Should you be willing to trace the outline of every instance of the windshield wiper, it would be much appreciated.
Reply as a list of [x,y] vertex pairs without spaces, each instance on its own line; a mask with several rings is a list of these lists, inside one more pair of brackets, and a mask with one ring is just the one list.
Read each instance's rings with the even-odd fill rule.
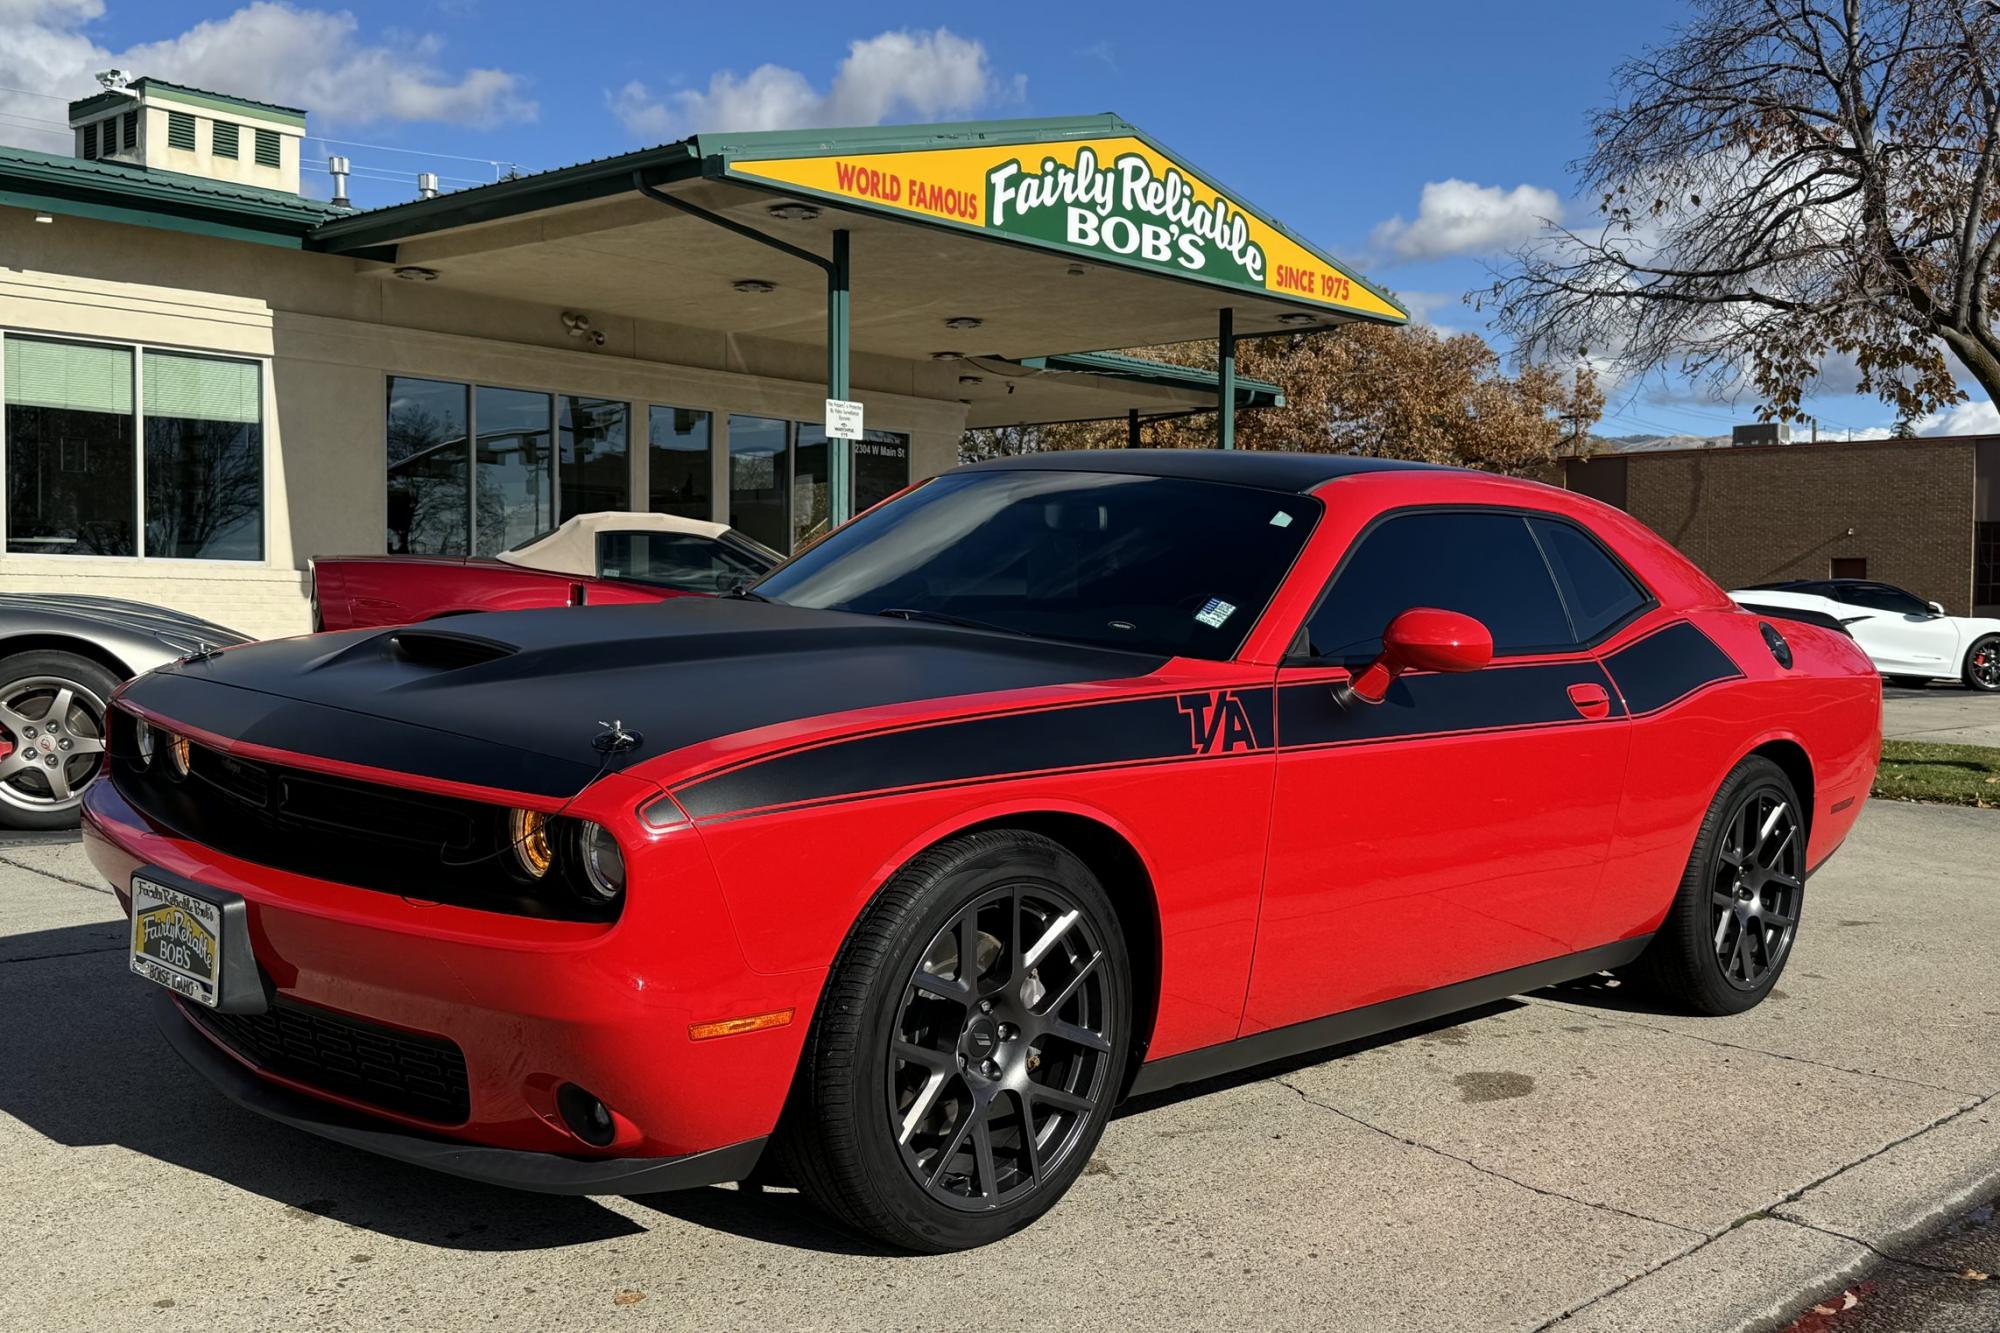
[[1036,637],[1023,631],[992,623],[942,612],[915,608],[895,607],[880,610],[872,614],[880,616],[948,625],[957,627],[1001,633],[1019,637]]

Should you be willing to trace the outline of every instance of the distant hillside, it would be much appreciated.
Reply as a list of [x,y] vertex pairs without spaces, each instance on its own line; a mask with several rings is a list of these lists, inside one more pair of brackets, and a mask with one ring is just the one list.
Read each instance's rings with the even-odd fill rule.
[[1593,442],[1601,452],[1629,453],[1729,446],[1730,440],[1728,435],[1712,436],[1634,434],[1615,437],[1593,436]]

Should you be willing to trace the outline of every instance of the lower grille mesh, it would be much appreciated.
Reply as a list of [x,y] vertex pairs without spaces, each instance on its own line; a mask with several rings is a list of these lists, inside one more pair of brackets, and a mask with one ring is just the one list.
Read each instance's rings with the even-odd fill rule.
[[455,1044],[444,1039],[411,1034],[276,997],[265,1014],[219,1013],[191,1003],[181,1006],[194,1022],[261,1069],[297,1082],[390,1111],[439,1124],[462,1124],[470,1114],[465,1057]]

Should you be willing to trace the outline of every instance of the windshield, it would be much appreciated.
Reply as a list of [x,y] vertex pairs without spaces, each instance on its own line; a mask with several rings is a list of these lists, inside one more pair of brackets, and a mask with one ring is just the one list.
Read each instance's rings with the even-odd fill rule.
[[1147,653],[1223,660],[1232,656],[1284,578],[1322,509],[1312,498],[1220,483],[1100,473],[1008,470],[953,474],[934,480],[842,528],[759,583],[755,591],[773,601],[813,608],[969,623],[1022,634]]

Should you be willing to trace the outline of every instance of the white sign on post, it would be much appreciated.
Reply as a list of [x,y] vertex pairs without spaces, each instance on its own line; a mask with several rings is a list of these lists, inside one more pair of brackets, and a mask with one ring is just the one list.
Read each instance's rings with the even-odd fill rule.
[[833,439],[859,440],[864,435],[863,414],[863,404],[857,401],[829,398],[824,401],[826,435]]

